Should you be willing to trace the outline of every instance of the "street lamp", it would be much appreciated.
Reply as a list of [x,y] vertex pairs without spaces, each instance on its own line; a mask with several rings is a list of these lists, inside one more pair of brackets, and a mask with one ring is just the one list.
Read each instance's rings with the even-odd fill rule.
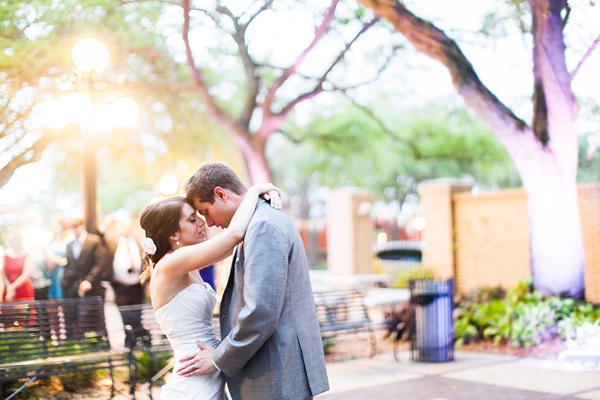
[[159,182],[158,187],[159,190],[162,196],[170,196],[176,193],[179,186],[179,182],[175,176],[167,174],[163,176]]
[[96,155],[97,145],[95,132],[108,133],[118,126],[125,127],[132,126],[139,117],[139,108],[136,102],[128,97],[116,97],[112,95],[96,96],[94,103],[90,98],[90,92],[93,87],[92,73],[100,74],[107,66],[109,61],[109,53],[107,48],[101,41],[91,38],[86,38],[77,42],[72,49],[72,61],[77,73],[74,81],[78,84],[86,83],[86,91],[75,91],[59,99],[46,102],[41,113],[46,125],[54,129],[61,129],[70,122],[79,123],[83,138],[83,213],[87,232],[97,233],[96,193],[97,163]]

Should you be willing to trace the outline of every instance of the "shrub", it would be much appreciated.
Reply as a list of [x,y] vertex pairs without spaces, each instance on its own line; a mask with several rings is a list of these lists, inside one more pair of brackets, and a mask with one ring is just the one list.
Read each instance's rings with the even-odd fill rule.
[[505,291],[500,288],[485,288],[465,296],[456,296],[454,313],[456,346],[479,340],[488,340],[494,343],[507,343],[514,347],[529,347],[556,338],[566,339],[573,338],[577,329],[587,323],[591,323],[600,319],[600,309],[592,304],[570,298],[564,298],[557,296],[543,296],[541,292],[532,289],[532,279],[528,279],[521,282],[516,286]]
[[326,355],[330,355],[331,351],[334,346],[334,340],[337,336],[335,334],[325,335],[326,334],[321,334],[322,341],[324,353]]
[[137,379],[142,380],[148,380],[152,377],[159,371],[166,367],[169,361],[168,360],[170,353],[161,354],[157,354],[153,366],[152,359],[147,351],[142,351],[137,357]]
[[400,288],[407,288],[410,280],[434,280],[434,275],[433,271],[426,269],[418,267],[419,268],[413,268],[399,272],[396,277],[395,287]]

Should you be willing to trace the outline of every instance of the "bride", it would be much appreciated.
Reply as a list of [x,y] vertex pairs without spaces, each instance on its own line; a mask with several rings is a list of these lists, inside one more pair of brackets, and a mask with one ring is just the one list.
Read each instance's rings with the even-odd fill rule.
[[[178,359],[198,351],[197,340],[216,347],[218,343],[212,325],[212,313],[216,303],[216,296],[211,286],[202,281],[198,270],[223,259],[231,254],[233,248],[242,240],[257,203],[258,196],[264,194],[274,208],[282,208],[278,190],[270,183],[251,187],[226,230],[207,241],[204,222],[184,197],[173,197],[161,200],[146,207],[141,215],[140,225],[146,232],[141,244],[145,252],[144,261],[144,271],[141,278],[143,282],[151,277],[149,287],[152,305],[157,320],[172,346],[176,362],[174,370],[179,367]],[[224,388],[225,382],[219,370],[211,374],[186,377],[174,373],[169,376],[161,390],[161,399],[186,399],[225,400]]]

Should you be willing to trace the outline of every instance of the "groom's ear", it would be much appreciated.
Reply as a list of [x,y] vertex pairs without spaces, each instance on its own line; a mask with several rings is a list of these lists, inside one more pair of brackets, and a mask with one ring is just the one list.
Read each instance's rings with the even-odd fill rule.
[[217,186],[214,190],[215,199],[218,199],[224,202],[226,202],[228,197],[227,194],[226,190],[221,187]]

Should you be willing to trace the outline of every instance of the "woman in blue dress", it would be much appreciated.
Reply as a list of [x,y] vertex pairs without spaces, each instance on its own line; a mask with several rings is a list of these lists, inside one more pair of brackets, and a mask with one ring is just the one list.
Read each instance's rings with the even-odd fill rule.
[[64,266],[67,262],[66,256],[67,248],[67,243],[73,239],[73,237],[69,230],[66,222],[61,214],[55,214],[50,217],[49,223],[51,231],[53,232],[53,237],[52,241],[48,246],[46,253],[46,264],[47,270],[50,275],[51,283],[49,294],[49,299],[60,299],[64,298],[61,282],[64,271]]

